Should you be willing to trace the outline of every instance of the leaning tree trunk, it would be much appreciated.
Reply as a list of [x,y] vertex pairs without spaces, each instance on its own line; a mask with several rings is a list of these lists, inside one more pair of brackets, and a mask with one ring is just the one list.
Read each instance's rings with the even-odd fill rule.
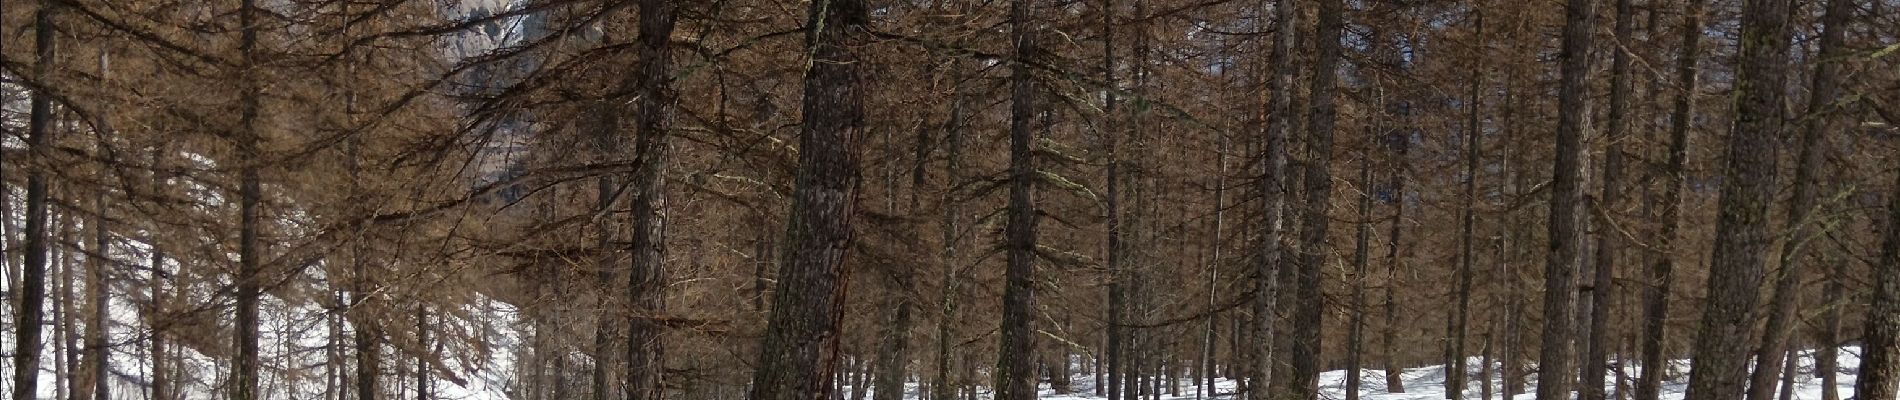
[[855,145],[863,129],[864,117],[861,64],[856,49],[867,40],[868,10],[861,0],[812,1],[808,13],[807,45],[813,58],[807,61],[799,151],[799,164],[779,282],[754,375],[749,400],[825,399],[836,390],[831,380],[838,363],[838,340],[846,290],[844,259],[851,237],[851,218],[856,211],[859,159]]
[[1841,94],[1839,77],[1844,50],[1844,28],[1855,7],[1853,0],[1830,0],[1821,22],[1822,30],[1818,59],[1812,80],[1808,111],[1800,133],[1793,197],[1790,201],[1788,218],[1791,234],[1784,243],[1781,255],[1781,267],[1768,308],[1769,313],[1762,339],[1754,354],[1756,367],[1750,378],[1748,400],[1770,400],[1776,377],[1774,366],[1783,363],[1794,324],[1800,286],[1805,277],[1806,256],[1814,246],[1813,240],[1820,232],[1816,215],[1821,167],[1827,160],[1825,135],[1838,127],[1833,106]]
[[[40,89],[31,94],[31,108],[26,141],[29,165],[27,175],[26,200],[25,253],[15,325],[15,350],[13,356],[13,399],[37,398],[42,342],[48,253],[47,206],[47,178],[40,162],[41,155],[47,153],[51,119],[51,96]],[[53,16],[56,4],[49,0],[43,0],[35,15],[35,43],[36,59],[32,74],[41,79],[47,77],[55,56]]]
[[632,262],[628,279],[626,306],[634,313],[627,320],[627,334],[625,391],[627,400],[656,400],[665,398],[663,324],[657,318],[664,312],[668,277],[662,264],[664,252],[664,180],[662,172],[668,157],[669,122],[673,111],[673,94],[668,81],[671,77],[671,53],[669,46],[677,17],[675,2],[664,0],[644,0],[640,3],[639,52],[635,89],[638,95],[633,113],[638,130],[635,149],[636,159],[632,185],[632,220],[630,250]]
[[1774,237],[1769,233],[1770,217],[1769,205],[1775,198],[1779,142],[1785,122],[1782,113],[1790,38],[1788,15],[1791,10],[1791,0],[1755,0],[1744,3],[1735,87],[1735,121],[1731,131],[1722,179],[1721,197],[1707,288],[1708,298],[1696,342],[1686,400],[1729,400],[1743,397],[1748,375],[1748,348],[1729,341],[1751,336],[1760,283]]
[[1009,195],[1005,240],[1006,254],[1006,288],[1003,296],[998,363],[995,372],[995,398],[999,400],[1027,400],[1036,397],[1035,345],[1033,336],[1035,293],[1034,260],[1035,256],[1037,211],[1033,196],[1034,184],[1037,177],[1033,151],[1035,136],[1031,125],[1036,115],[1037,89],[1027,64],[1036,51],[1040,23],[1030,20],[1035,14],[1035,0],[1012,0],[1010,18],[1016,60],[1011,65],[1011,81]]
[[[1621,196],[1624,158],[1622,143],[1629,129],[1632,82],[1631,70],[1633,57],[1628,44],[1615,46],[1611,74],[1611,88],[1606,135],[1606,148],[1601,191],[1596,205],[1598,218],[1597,239],[1593,283],[1587,286],[1590,295],[1589,324],[1582,360],[1579,400],[1604,400],[1610,341],[1609,324],[1615,290],[1613,280],[1619,255],[1621,229],[1612,211],[1618,209]],[[1615,0],[1616,19],[1613,30],[1615,37],[1625,40],[1634,37],[1634,14],[1632,0]]]
[[1700,21],[1704,0],[1687,0],[1681,34],[1681,47],[1676,66],[1677,86],[1683,88],[1674,101],[1671,120],[1668,160],[1662,185],[1662,202],[1658,217],[1661,226],[1654,240],[1663,253],[1655,259],[1649,270],[1648,284],[1644,297],[1644,317],[1640,356],[1641,370],[1635,388],[1634,400],[1658,400],[1663,379],[1669,368],[1664,347],[1670,296],[1676,259],[1682,252],[1677,248],[1681,209],[1684,202],[1684,187],[1687,183],[1688,137],[1698,76],[1699,43],[1703,33]]

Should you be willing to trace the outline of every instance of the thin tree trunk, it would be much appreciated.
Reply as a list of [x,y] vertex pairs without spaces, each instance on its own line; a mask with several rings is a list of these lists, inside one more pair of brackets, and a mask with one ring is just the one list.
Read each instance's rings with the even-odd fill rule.
[[1372,151],[1371,144],[1376,142],[1376,128],[1367,128],[1367,146],[1360,151],[1359,189],[1361,193],[1358,207],[1353,264],[1351,306],[1346,361],[1345,400],[1359,400],[1362,383],[1362,367],[1366,310],[1367,306],[1365,284],[1369,271],[1370,234],[1372,222]]
[[1793,194],[1788,215],[1790,235],[1784,243],[1781,253],[1781,267],[1769,305],[1766,326],[1760,343],[1754,354],[1756,367],[1751,376],[1748,400],[1768,400],[1776,368],[1771,367],[1782,363],[1796,320],[1799,286],[1805,278],[1806,258],[1813,246],[1810,240],[1826,228],[1817,227],[1816,211],[1822,165],[1827,162],[1827,134],[1836,131],[1835,103],[1841,94],[1839,78],[1844,50],[1844,30],[1855,9],[1854,0],[1829,0],[1821,22],[1822,29],[1817,61],[1812,81],[1808,110],[1801,132]]
[[1390,180],[1393,188],[1392,205],[1394,212],[1389,229],[1386,260],[1387,270],[1383,293],[1383,305],[1384,321],[1381,334],[1383,365],[1385,372],[1385,385],[1388,393],[1405,393],[1403,378],[1403,368],[1397,363],[1399,318],[1395,293],[1401,265],[1400,259],[1406,194],[1405,186],[1408,163],[1407,156],[1410,138],[1402,133],[1394,132],[1387,137],[1388,144],[1393,147],[1394,166]]
[[[37,398],[41,355],[48,254],[47,207],[47,177],[40,163],[41,155],[48,151],[51,119],[51,95],[37,89],[31,93],[29,124],[26,141],[29,165],[27,173],[26,200],[25,252],[21,283],[18,287],[20,301],[15,314],[15,350],[13,354],[13,399]],[[42,0],[35,14],[35,45],[36,59],[32,74],[39,78],[47,77],[55,56],[53,16],[56,10],[54,1]]]
[[85,279],[87,294],[85,310],[87,320],[83,334],[82,381],[83,391],[74,391],[73,400],[105,400],[109,398],[109,359],[106,344],[109,304],[108,290],[110,283],[106,260],[102,258],[108,254],[108,233],[104,224],[109,213],[106,208],[105,191],[96,194],[94,207],[96,215],[88,228],[92,231],[94,240],[87,256],[87,273]]
[[1838,360],[1844,321],[1842,309],[1844,302],[1845,282],[1848,263],[1835,261],[1833,254],[1836,250],[1830,250],[1821,264],[1834,266],[1829,272],[1823,297],[1822,325],[1817,338],[1818,345],[1815,351],[1815,363],[1814,372],[1821,380],[1822,400],[1840,400],[1838,376],[1839,366]]
[[[952,324],[957,318],[957,304],[955,294],[958,289],[958,269],[961,262],[958,256],[958,249],[961,236],[959,229],[962,215],[960,198],[957,190],[962,182],[962,159],[963,87],[960,83],[953,89],[950,114],[946,122],[945,142],[947,147],[945,164],[946,188],[943,198],[942,232],[943,246],[941,256],[943,287],[939,298],[940,315],[938,316],[936,374],[931,398],[939,400],[955,400],[958,386],[951,381],[953,328]],[[960,59],[951,62],[952,82],[960,82],[962,63]]]
[[262,136],[256,122],[259,113],[260,87],[254,75],[257,34],[257,7],[254,0],[241,0],[239,9],[241,68],[247,76],[241,80],[240,117],[237,149],[240,179],[240,237],[238,247],[239,268],[234,279],[236,287],[236,354],[230,377],[231,400],[256,400],[262,397],[258,391],[259,371],[259,303],[261,295],[261,243],[259,239],[261,190],[258,164],[262,159],[258,149]]
[[1649,285],[1645,294],[1644,330],[1640,362],[1643,367],[1637,382],[1635,400],[1659,400],[1662,380],[1669,369],[1664,348],[1670,296],[1676,258],[1685,254],[1677,248],[1681,209],[1684,202],[1684,187],[1687,183],[1688,138],[1697,87],[1699,46],[1704,31],[1700,21],[1704,0],[1687,0],[1681,33],[1681,44],[1676,67],[1678,86],[1684,89],[1676,98],[1672,109],[1668,162],[1663,187],[1662,203],[1658,219],[1662,225],[1655,240],[1665,254],[1657,257],[1649,272]]
[[1549,249],[1546,262],[1543,341],[1539,365],[1539,381],[1536,398],[1540,400],[1569,399],[1573,387],[1572,352],[1574,348],[1569,339],[1576,335],[1574,324],[1576,280],[1581,265],[1584,222],[1583,203],[1583,170],[1587,164],[1582,142],[1586,129],[1589,104],[1587,95],[1594,7],[1590,0],[1568,0],[1566,7],[1567,21],[1563,35],[1555,160],[1551,189],[1549,220]]
[[779,283],[748,398],[754,400],[781,400],[827,398],[836,390],[829,380],[838,366],[838,339],[846,289],[845,250],[850,241],[851,217],[855,214],[859,167],[856,142],[863,129],[862,73],[855,47],[867,40],[868,10],[860,0],[834,0],[810,3],[807,42],[813,59],[808,61],[804,93],[804,116],[799,135],[799,166]]
[[1283,229],[1285,208],[1289,201],[1284,182],[1289,174],[1287,145],[1297,112],[1293,107],[1293,80],[1298,71],[1290,56],[1295,52],[1298,8],[1295,0],[1281,0],[1275,6],[1276,28],[1273,39],[1271,73],[1266,94],[1270,100],[1268,114],[1263,175],[1258,178],[1262,193],[1263,216],[1261,220],[1260,244],[1254,270],[1255,289],[1253,307],[1255,319],[1251,343],[1253,343],[1248,390],[1248,399],[1261,400],[1268,398],[1265,390],[1272,382],[1270,373],[1275,363],[1272,350],[1274,330],[1279,271],[1287,261],[1281,242],[1286,233]]
[[1734,399],[1743,397],[1748,375],[1748,349],[1728,341],[1752,336],[1753,312],[1758,305],[1758,291],[1772,240],[1769,230],[1769,205],[1774,200],[1780,140],[1783,123],[1784,87],[1790,41],[1788,15],[1791,10],[1791,0],[1759,0],[1746,3],[1742,11],[1741,44],[1736,77],[1736,121],[1732,126],[1722,181],[1721,199],[1707,286],[1708,300],[1696,342],[1686,400]]
[[[1475,206],[1477,202],[1476,189],[1482,156],[1482,130],[1479,125],[1482,101],[1480,93],[1483,76],[1483,67],[1471,68],[1467,106],[1469,110],[1466,137],[1466,166],[1464,188],[1464,205],[1461,218],[1461,253],[1458,278],[1456,316],[1454,324],[1447,329],[1452,341],[1448,371],[1447,399],[1463,399],[1468,370],[1465,359],[1471,297],[1475,258]],[[1483,14],[1480,10],[1475,17],[1475,28],[1478,38],[1477,48],[1484,48]]]
[[1610,341],[1609,324],[1615,290],[1613,281],[1620,248],[1620,225],[1613,212],[1620,207],[1624,158],[1622,143],[1626,138],[1630,123],[1633,54],[1627,41],[1634,37],[1634,10],[1631,0],[1615,0],[1616,19],[1612,31],[1619,42],[1612,46],[1613,55],[1604,165],[1601,191],[1596,203],[1598,223],[1593,283],[1586,286],[1590,299],[1588,332],[1582,362],[1579,400],[1605,400],[1605,379],[1607,373]]

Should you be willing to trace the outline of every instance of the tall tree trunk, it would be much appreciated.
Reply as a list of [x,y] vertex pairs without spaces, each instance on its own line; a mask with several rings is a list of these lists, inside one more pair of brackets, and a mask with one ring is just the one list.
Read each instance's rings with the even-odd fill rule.
[[261,269],[259,231],[261,223],[259,205],[262,197],[258,166],[262,159],[258,153],[262,135],[256,123],[259,112],[260,84],[256,75],[257,7],[254,0],[240,0],[239,19],[240,28],[241,80],[240,117],[237,150],[240,178],[240,237],[238,247],[239,267],[235,278],[236,292],[235,341],[236,355],[230,378],[231,400],[256,400],[262,397],[258,392],[259,370],[259,303],[261,295],[260,273]]
[[1286,146],[1295,122],[1296,111],[1293,107],[1293,80],[1298,70],[1291,57],[1295,50],[1298,8],[1295,0],[1280,0],[1274,7],[1277,27],[1273,36],[1271,74],[1266,94],[1270,100],[1267,112],[1264,170],[1259,179],[1262,196],[1263,215],[1261,221],[1260,243],[1254,269],[1255,289],[1253,307],[1255,321],[1252,336],[1252,352],[1248,390],[1248,399],[1261,400],[1268,398],[1266,390],[1272,381],[1269,375],[1275,364],[1272,351],[1279,271],[1285,262],[1285,251],[1280,247],[1284,232],[1284,210],[1289,199],[1283,182],[1289,174]]
[[1389,133],[1386,139],[1393,150],[1394,165],[1390,179],[1393,193],[1391,202],[1394,210],[1387,239],[1386,278],[1383,290],[1383,308],[1384,320],[1382,325],[1381,340],[1385,385],[1388,393],[1405,393],[1402,368],[1398,363],[1398,342],[1399,316],[1395,293],[1401,265],[1400,254],[1405,213],[1406,181],[1408,162],[1407,156],[1410,138],[1401,130]]
[[1035,293],[1034,260],[1035,256],[1037,212],[1033,196],[1034,182],[1038,178],[1034,157],[1035,136],[1031,125],[1037,113],[1037,88],[1027,64],[1036,53],[1040,23],[1031,20],[1036,14],[1035,0],[1013,0],[1010,9],[1010,21],[1015,58],[1011,65],[1011,82],[1009,195],[1005,242],[1007,263],[1006,284],[1003,300],[998,362],[995,372],[996,400],[1026,400],[1036,397],[1036,379],[1033,336]]
[[1114,54],[1114,32],[1116,0],[1103,0],[1102,12],[1103,46],[1103,78],[1111,90],[1106,90],[1102,134],[1107,147],[1106,184],[1106,260],[1110,276],[1107,289],[1106,364],[1107,400],[1123,400],[1123,372],[1126,368],[1126,328],[1122,326],[1127,299],[1126,288],[1128,282],[1125,251],[1122,236],[1122,212],[1121,208],[1122,186],[1120,145],[1121,137],[1118,125],[1118,83],[1115,72],[1118,67]]
[[1735,89],[1735,122],[1731,130],[1722,178],[1720,205],[1707,285],[1708,300],[1696,342],[1686,400],[1734,399],[1743,397],[1748,375],[1748,349],[1729,341],[1751,336],[1760,283],[1774,237],[1769,233],[1770,217],[1769,205],[1775,198],[1779,146],[1785,120],[1782,113],[1790,38],[1788,15],[1792,11],[1790,0],[1752,0],[1744,3]]
[[1821,168],[1827,161],[1825,136],[1838,127],[1834,104],[1841,95],[1839,77],[1844,54],[1845,28],[1855,9],[1854,0],[1829,0],[1821,22],[1822,28],[1819,52],[1812,81],[1807,114],[1799,138],[1799,152],[1794,180],[1794,191],[1788,214],[1789,235],[1784,243],[1781,253],[1781,267],[1768,308],[1768,315],[1762,339],[1754,354],[1756,367],[1751,376],[1748,400],[1769,400],[1776,377],[1774,365],[1782,364],[1795,323],[1800,285],[1804,279],[1806,259],[1814,244],[1810,241],[1821,232],[1816,214]]
[[1896,174],[1895,189],[1890,195],[1884,242],[1879,259],[1874,262],[1873,298],[1865,319],[1860,370],[1855,392],[1859,400],[1892,400],[1900,397],[1900,345],[1900,306],[1900,174]]
[[1377,128],[1367,128],[1367,144],[1360,152],[1359,189],[1361,193],[1358,206],[1353,263],[1352,288],[1346,361],[1345,400],[1359,400],[1362,383],[1365,321],[1367,304],[1365,283],[1368,276],[1370,236],[1372,221],[1372,145],[1377,139]]
[[946,181],[943,199],[942,232],[943,247],[941,255],[942,275],[942,287],[939,300],[940,314],[938,318],[937,337],[936,376],[933,382],[931,398],[935,400],[955,400],[958,386],[951,381],[953,325],[957,317],[957,304],[955,296],[958,289],[958,269],[961,264],[958,249],[961,238],[960,228],[962,215],[961,201],[957,190],[963,181],[962,170],[963,87],[961,81],[963,61],[958,59],[951,62],[951,81],[959,82],[953,89],[950,114],[947,119],[945,134],[946,152],[945,171]]
[[1620,205],[1624,157],[1622,145],[1629,129],[1632,83],[1631,69],[1633,58],[1629,41],[1634,37],[1634,12],[1631,0],[1615,0],[1616,19],[1613,28],[1614,36],[1619,42],[1613,46],[1613,55],[1604,165],[1601,190],[1596,206],[1599,219],[1593,283],[1586,286],[1590,299],[1589,324],[1582,362],[1579,400],[1604,400],[1610,341],[1609,324],[1615,290],[1613,278],[1620,253],[1620,229],[1614,213]]
[[[15,315],[15,350],[13,354],[13,399],[37,398],[41,355],[48,254],[47,178],[40,161],[49,148],[51,116],[51,96],[42,90],[36,90],[31,93],[29,124],[26,141],[29,165],[27,173],[26,200],[25,253],[21,282],[18,287],[20,299]],[[54,1],[42,0],[35,14],[35,44],[36,60],[32,71],[37,79],[45,79],[54,60],[55,50],[53,17],[57,7]]]
[[[1227,184],[1227,160],[1226,155],[1230,146],[1228,136],[1224,133],[1220,133],[1216,153],[1216,163],[1214,216],[1211,241],[1209,246],[1211,255],[1207,261],[1208,281],[1208,308],[1213,311],[1217,305],[1216,295],[1220,276],[1219,271],[1223,263],[1223,236],[1225,228],[1225,188]],[[1215,395],[1215,379],[1217,344],[1217,322],[1220,312],[1211,312],[1206,316],[1203,349],[1196,376],[1196,400]]]
[[[1469,110],[1466,137],[1466,165],[1460,235],[1461,253],[1458,277],[1456,316],[1454,323],[1448,330],[1452,341],[1450,362],[1447,373],[1448,381],[1446,392],[1449,399],[1463,399],[1467,379],[1466,348],[1475,257],[1475,206],[1478,201],[1476,189],[1482,156],[1482,130],[1479,124],[1482,101],[1480,94],[1484,68],[1478,66],[1471,69],[1467,106]],[[1477,48],[1481,49],[1485,46],[1482,11],[1478,11],[1474,23],[1478,41]]]
[[838,338],[846,290],[844,259],[851,237],[851,217],[855,214],[859,166],[856,145],[864,124],[861,64],[855,48],[867,40],[868,10],[861,0],[812,1],[808,13],[807,45],[813,58],[807,61],[797,180],[787,231],[787,240],[777,290],[748,399],[757,400],[781,400],[827,398],[836,388],[829,381],[837,367]]
[[1301,252],[1294,294],[1297,298],[1292,328],[1291,376],[1285,379],[1287,389],[1280,398],[1294,400],[1312,400],[1318,397],[1318,377],[1321,369],[1322,335],[1324,308],[1324,264],[1331,250],[1327,240],[1331,218],[1328,214],[1331,202],[1332,188],[1331,166],[1336,118],[1335,95],[1343,25],[1343,0],[1319,0],[1315,41],[1317,55],[1314,61],[1308,128],[1307,156],[1305,164],[1305,194]]
[[1536,399],[1542,400],[1569,399],[1573,387],[1571,338],[1576,334],[1574,324],[1576,280],[1581,264],[1584,223],[1582,206],[1585,159],[1582,139],[1585,134],[1589,104],[1587,91],[1594,13],[1592,0],[1568,0],[1566,7],[1567,22],[1563,33],[1559,109],[1549,215],[1549,252],[1546,256],[1544,322]]
[[1677,257],[1684,255],[1677,245],[1681,210],[1684,200],[1684,187],[1687,183],[1688,139],[1695,99],[1698,75],[1699,44],[1704,33],[1700,20],[1705,0],[1686,0],[1680,47],[1676,66],[1677,86],[1684,89],[1676,97],[1672,110],[1668,159],[1662,186],[1662,202],[1658,216],[1661,226],[1654,241],[1664,253],[1655,259],[1649,270],[1648,284],[1644,297],[1644,317],[1640,361],[1642,366],[1635,390],[1634,400],[1658,400],[1665,375],[1669,369],[1664,346],[1674,269]]
[[[169,352],[169,323],[164,321],[169,320],[167,286],[171,285],[170,274],[165,267],[166,254],[155,224],[147,226],[148,243],[151,248],[148,286],[150,303],[146,310],[146,321],[153,321],[149,335],[150,400],[169,400],[173,399]],[[151,157],[153,169],[151,193],[162,196],[170,175],[158,171],[164,170],[165,145],[153,146]]]
[[642,0],[639,6],[640,19],[636,87],[637,97],[633,114],[638,130],[632,191],[631,261],[626,306],[634,313],[627,318],[626,400],[657,400],[665,397],[664,325],[656,319],[666,308],[666,290],[668,278],[663,262],[665,247],[665,197],[663,172],[669,153],[668,138],[674,103],[673,92],[668,82],[672,74],[672,59],[669,45],[677,20],[676,2],[661,0]]

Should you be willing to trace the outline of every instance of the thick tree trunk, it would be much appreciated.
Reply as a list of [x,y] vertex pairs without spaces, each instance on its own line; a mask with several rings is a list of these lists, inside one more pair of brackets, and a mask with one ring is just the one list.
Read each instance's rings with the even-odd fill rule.
[[1581,265],[1584,222],[1583,203],[1583,170],[1586,164],[1582,140],[1586,130],[1589,103],[1587,95],[1594,7],[1591,0],[1569,0],[1566,5],[1567,21],[1562,38],[1561,71],[1558,119],[1548,227],[1549,252],[1546,259],[1544,314],[1537,400],[1569,399],[1573,387],[1572,350],[1571,338],[1576,334],[1574,323],[1576,280]]
[[1664,346],[1673,276],[1677,257],[1686,255],[1677,247],[1681,208],[1684,202],[1684,187],[1687,183],[1688,139],[1698,79],[1699,44],[1704,33],[1700,20],[1704,2],[1700,0],[1686,0],[1680,47],[1676,66],[1677,86],[1684,89],[1674,101],[1671,119],[1667,174],[1662,183],[1662,202],[1658,217],[1661,226],[1654,241],[1665,253],[1656,258],[1649,270],[1648,284],[1644,297],[1644,320],[1640,354],[1642,369],[1635,388],[1634,400],[1659,400],[1662,383],[1669,368]]
[[[26,141],[29,164],[27,175],[24,239],[25,254],[16,313],[13,361],[13,399],[37,398],[41,355],[47,276],[48,247],[47,177],[39,162],[42,154],[48,151],[51,119],[51,95],[37,90],[31,93],[29,124]],[[54,61],[55,51],[53,17],[56,10],[55,1],[43,0],[35,14],[35,41],[36,60],[32,71],[36,77],[45,78]]]
[[1034,338],[1035,278],[1034,267],[1037,213],[1033,193],[1037,174],[1034,157],[1035,136],[1031,124],[1037,113],[1038,89],[1027,64],[1035,55],[1040,23],[1031,20],[1036,14],[1035,0],[1012,0],[1010,14],[1015,59],[1011,66],[1011,78],[1009,198],[1005,231],[1006,263],[1006,286],[1003,297],[998,361],[995,373],[996,400],[1027,400],[1036,397],[1035,347]]
[[640,3],[639,52],[635,90],[638,94],[633,114],[638,130],[635,149],[636,169],[633,173],[631,205],[632,217],[630,252],[632,257],[625,304],[633,314],[628,317],[625,391],[627,400],[657,400],[665,397],[664,325],[656,319],[666,310],[666,290],[668,278],[663,261],[665,249],[665,198],[663,170],[669,155],[668,138],[674,103],[672,90],[668,82],[672,77],[672,60],[669,46],[677,17],[675,2],[663,0],[644,0]]
[[[1622,144],[1629,130],[1631,102],[1633,57],[1628,42],[1613,47],[1613,55],[1604,165],[1601,191],[1596,203],[1598,222],[1593,284],[1586,285],[1590,305],[1588,333],[1581,362],[1579,400],[1605,400],[1605,377],[1608,372],[1610,338],[1609,325],[1615,289],[1613,280],[1620,252],[1621,224],[1614,213],[1620,206],[1624,157]],[[1634,10],[1631,0],[1615,0],[1616,19],[1613,29],[1614,35],[1620,42],[1634,38]]]
[[1743,397],[1748,375],[1748,348],[1729,341],[1752,336],[1760,283],[1774,237],[1769,231],[1770,215],[1769,205],[1775,198],[1779,146],[1784,122],[1782,112],[1790,37],[1788,15],[1791,11],[1791,0],[1755,0],[1744,3],[1735,89],[1735,115],[1722,174],[1721,199],[1707,285],[1708,300],[1696,342],[1686,400],[1729,400]]
[[1305,169],[1305,193],[1301,251],[1302,257],[1297,266],[1295,313],[1292,320],[1291,375],[1285,379],[1287,389],[1278,398],[1293,400],[1312,400],[1318,397],[1318,377],[1321,369],[1322,335],[1324,308],[1324,264],[1330,252],[1327,236],[1331,219],[1328,214],[1332,192],[1332,178],[1330,172],[1336,120],[1336,102],[1337,68],[1340,58],[1340,39],[1343,28],[1343,0],[1320,0],[1315,41],[1317,54],[1313,66],[1312,94],[1308,126],[1309,131]]
[[748,399],[757,400],[827,399],[836,389],[829,380],[837,368],[839,331],[846,293],[844,259],[851,237],[851,217],[855,214],[859,167],[856,143],[863,130],[864,117],[861,64],[855,49],[867,39],[868,10],[861,0],[813,1],[810,6],[807,40],[813,59],[808,61],[805,80],[803,120],[799,136],[799,165],[779,282]]
[[1873,263],[1874,277],[1871,306],[1865,318],[1859,379],[1856,386],[1856,398],[1862,400],[1892,400],[1900,397],[1900,174],[1896,174],[1895,191],[1890,195],[1884,242],[1879,259]]

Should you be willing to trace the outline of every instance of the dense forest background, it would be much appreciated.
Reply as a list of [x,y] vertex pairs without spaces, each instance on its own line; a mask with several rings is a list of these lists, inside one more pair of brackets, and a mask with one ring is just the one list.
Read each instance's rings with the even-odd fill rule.
[[[1825,398],[1896,399],[1900,376],[1900,4],[1892,0],[801,0],[9,0],[0,4],[0,243],[4,243],[0,391],[15,399],[843,399],[1022,399],[1075,392],[1121,400],[1163,395],[1316,400],[1321,371],[1347,369],[1344,398],[1407,390],[1393,370],[1442,364],[1447,397],[1775,399],[1776,382],[1820,378]],[[1852,392],[1839,393],[1841,348],[1858,358]],[[1664,383],[1687,380],[1686,393],[1664,393]]]

